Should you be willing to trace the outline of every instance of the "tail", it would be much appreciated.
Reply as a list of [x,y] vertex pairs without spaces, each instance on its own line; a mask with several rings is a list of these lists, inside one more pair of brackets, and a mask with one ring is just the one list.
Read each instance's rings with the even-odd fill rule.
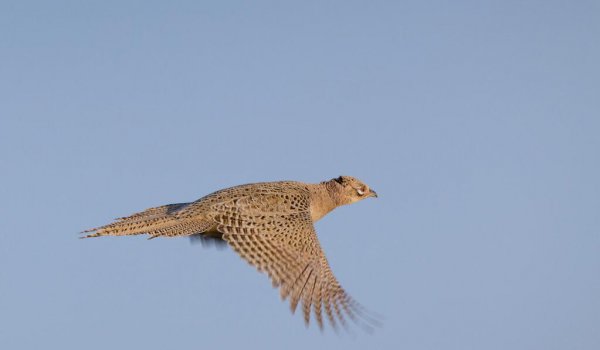
[[190,235],[206,231],[211,225],[209,222],[195,218],[178,218],[174,215],[178,210],[185,207],[190,203],[178,203],[152,208],[146,210],[127,217],[118,218],[116,222],[84,231],[81,233],[90,233],[80,238],[87,238],[103,236],[120,236],[146,234],[150,235],[150,239],[162,236],[170,237],[186,235]]

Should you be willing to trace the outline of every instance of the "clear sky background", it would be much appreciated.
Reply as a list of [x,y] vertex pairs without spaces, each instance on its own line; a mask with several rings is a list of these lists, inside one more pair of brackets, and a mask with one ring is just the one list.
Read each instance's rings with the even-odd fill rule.
[[[229,348],[294,349],[600,349],[600,3],[596,1],[303,1],[299,2],[225,1],[4,1],[0,3],[0,349],[206,349]],[[356,176],[372,186],[381,197],[338,209],[315,225],[334,272],[348,292],[367,307],[386,316],[384,326],[373,334],[340,335],[304,327],[301,315],[292,316],[269,281],[229,250],[203,248],[184,239],[108,238],[78,241],[78,232],[152,206],[194,200],[217,189],[243,183],[289,179],[316,183],[343,174]]]

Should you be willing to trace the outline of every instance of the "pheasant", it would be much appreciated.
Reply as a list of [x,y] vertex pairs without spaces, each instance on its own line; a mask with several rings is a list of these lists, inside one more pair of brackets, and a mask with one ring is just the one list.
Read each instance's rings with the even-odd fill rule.
[[346,293],[333,274],[318,241],[313,224],[337,207],[357,202],[368,197],[377,197],[377,193],[359,180],[349,176],[341,176],[318,184],[310,184],[292,181],[268,182],[241,185],[217,191],[193,202],[173,204],[156,207],[125,217],[117,219],[114,223],[84,231],[87,235],[82,238],[147,234],[150,238],[188,236],[225,242],[245,260],[270,277],[274,287],[279,287],[282,300],[289,298],[292,314],[301,301],[305,323],[308,327],[312,312],[319,327],[323,331],[323,313],[335,330],[338,324],[347,327],[346,316],[368,330],[379,323],[375,317]]

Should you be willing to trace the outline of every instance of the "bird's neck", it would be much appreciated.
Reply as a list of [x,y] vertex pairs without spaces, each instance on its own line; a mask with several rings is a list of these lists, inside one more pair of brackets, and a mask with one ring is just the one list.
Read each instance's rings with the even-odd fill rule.
[[333,181],[328,181],[322,183],[310,185],[309,188],[312,200],[310,206],[311,215],[313,222],[315,222],[342,204],[339,197],[340,192],[339,185]]

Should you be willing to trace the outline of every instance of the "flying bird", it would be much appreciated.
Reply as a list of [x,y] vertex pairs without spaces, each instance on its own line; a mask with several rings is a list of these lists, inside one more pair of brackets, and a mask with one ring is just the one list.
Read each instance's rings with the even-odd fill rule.
[[275,287],[279,287],[282,300],[289,298],[292,314],[301,301],[305,323],[308,327],[312,313],[321,331],[323,327],[323,313],[335,330],[338,323],[345,327],[347,317],[368,330],[379,323],[375,317],[347,294],[335,277],[320,246],[313,223],[320,219],[337,207],[354,203],[369,197],[377,197],[377,193],[358,179],[348,176],[342,176],[316,184],[288,181],[255,183],[237,186],[217,191],[193,202],[173,204],[152,208],[129,216],[117,219],[114,223],[84,231],[87,235],[82,238],[147,234],[150,238],[188,236],[225,242],[244,259],[260,271],[267,273]]

